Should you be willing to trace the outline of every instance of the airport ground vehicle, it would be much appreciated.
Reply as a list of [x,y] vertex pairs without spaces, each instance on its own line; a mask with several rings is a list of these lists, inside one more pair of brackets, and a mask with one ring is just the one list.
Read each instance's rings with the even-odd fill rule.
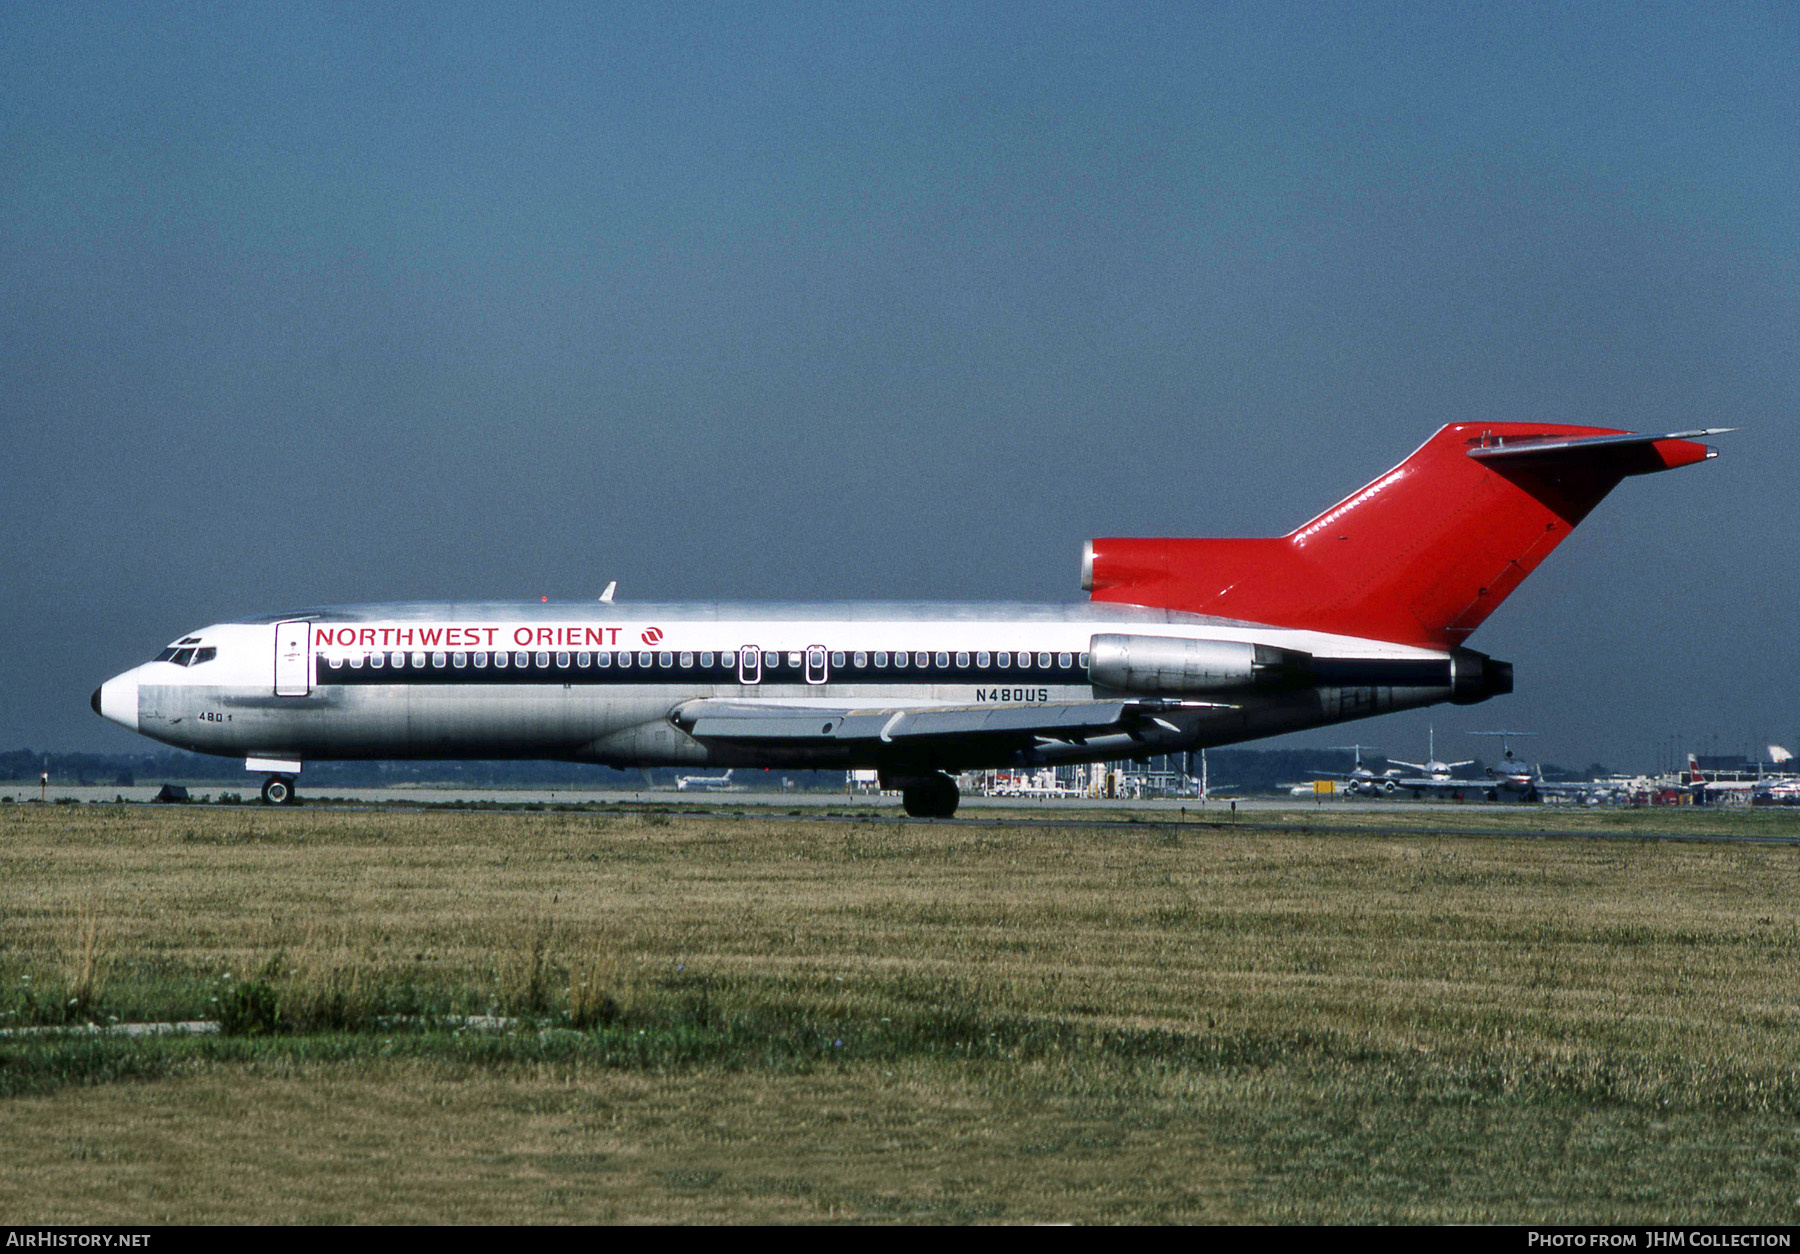
[[167,744],[244,759],[265,777],[264,800],[289,801],[307,759],[543,757],[627,766],[876,769],[916,816],[950,816],[959,802],[954,772],[1179,753],[1443,702],[1475,703],[1512,690],[1512,667],[1464,646],[1465,639],[1622,478],[1692,464],[1716,455],[1697,431],[1652,436],[1596,428],[1514,423],[1447,425],[1395,468],[1286,536],[1266,539],[1093,539],[1081,564],[1088,605],[910,604],[403,603],[303,609],[205,627],[178,639],[153,660],[106,681],[91,698],[96,713]]

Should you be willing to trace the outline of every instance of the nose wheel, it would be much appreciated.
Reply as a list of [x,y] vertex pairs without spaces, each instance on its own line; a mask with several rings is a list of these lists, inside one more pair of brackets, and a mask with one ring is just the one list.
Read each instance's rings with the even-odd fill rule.
[[281,775],[274,775],[266,778],[261,789],[261,797],[264,804],[273,805],[291,805],[297,802],[294,778]]

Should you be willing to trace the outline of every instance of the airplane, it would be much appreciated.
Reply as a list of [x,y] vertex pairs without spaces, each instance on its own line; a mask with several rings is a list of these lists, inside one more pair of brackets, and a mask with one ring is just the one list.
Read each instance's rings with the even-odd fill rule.
[[1424,778],[1434,783],[1440,783],[1452,780],[1454,768],[1473,765],[1475,760],[1465,760],[1454,762],[1445,762],[1435,759],[1435,727],[1428,727],[1428,750],[1427,761],[1423,763],[1416,763],[1395,759],[1389,759],[1399,766],[1408,767],[1423,773]]
[[1616,791],[1610,786],[1587,781],[1560,781],[1546,779],[1540,766],[1533,767],[1518,761],[1510,748],[1509,739],[1532,736],[1537,733],[1514,731],[1484,731],[1468,733],[1474,736],[1494,736],[1502,739],[1503,751],[1502,766],[1486,768],[1489,781],[1486,800],[1513,798],[1526,802],[1536,802],[1547,796],[1570,798],[1584,801],[1601,799]]
[[1482,781],[1455,778],[1454,773],[1455,768],[1473,765],[1474,759],[1448,762],[1437,759],[1435,755],[1435,727],[1428,727],[1428,758],[1423,764],[1390,758],[1398,766],[1410,768],[1421,774],[1403,777],[1398,771],[1390,771],[1392,786],[1388,791],[1407,790],[1416,799],[1422,799],[1427,793],[1459,795],[1473,791],[1488,791]]
[[1401,772],[1391,768],[1378,776],[1371,768],[1363,766],[1360,755],[1362,750],[1370,746],[1350,745],[1332,748],[1354,751],[1354,766],[1350,772],[1331,772],[1311,769],[1307,773],[1317,778],[1331,779],[1349,786],[1345,790],[1353,795],[1372,796],[1394,793],[1399,788]]
[[[1747,794],[1754,804],[1759,798],[1765,803],[1788,804],[1800,799],[1800,781],[1789,775],[1764,776],[1762,762],[1757,763],[1757,777],[1752,780],[1735,780],[1707,779],[1698,765],[1697,755],[1690,751],[1684,782],[1698,804],[1706,804],[1711,797],[1730,793]],[[1792,755],[1779,745],[1769,745],[1771,763],[1780,766],[1790,760]]]
[[676,780],[677,791],[732,791],[741,790],[742,786],[732,784],[731,779],[733,770],[726,770],[722,775],[677,775]]
[[1770,762],[1783,773],[1763,779],[1760,786],[1753,792],[1751,800],[1753,805],[1800,805],[1800,777],[1787,772],[1787,764],[1793,760],[1793,753],[1781,745],[1770,744],[1767,748]]
[[960,799],[955,773],[1184,753],[1445,702],[1471,704],[1513,691],[1512,666],[1466,646],[1469,635],[1621,480],[1715,458],[1704,429],[1659,435],[1555,424],[1463,422],[1443,426],[1397,466],[1285,536],[1247,539],[1095,538],[1082,551],[1083,604],[761,604],[586,602],[414,602],[299,609],[210,625],[180,636],[153,659],[104,681],[90,699],[96,714],[170,746],[243,759],[270,804],[293,803],[304,762],[339,759],[537,758],[641,767],[874,769],[914,817],[951,817]]
[[1787,806],[1800,805],[1800,778],[1789,777],[1778,780],[1771,781],[1752,794],[1752,805],[1776,805]]

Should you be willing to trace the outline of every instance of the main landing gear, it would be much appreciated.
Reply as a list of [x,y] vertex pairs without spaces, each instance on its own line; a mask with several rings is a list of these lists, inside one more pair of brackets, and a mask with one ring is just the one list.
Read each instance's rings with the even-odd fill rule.
[[910,816],[924,818],[952,818],[958,807],[960,795],[956,781],[948,775],[937,773],[932,775],[895,781],[901,787],[904,811]]
[[296,782],[293,777],[282,775],[271,775],[265,779],[261,789],[261,798],[263,803],[271,805],[292,805],[297,803]]

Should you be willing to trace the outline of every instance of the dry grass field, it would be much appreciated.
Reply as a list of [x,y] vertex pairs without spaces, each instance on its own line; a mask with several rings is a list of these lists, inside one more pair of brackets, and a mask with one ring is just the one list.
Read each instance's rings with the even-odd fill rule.
[[[1540,829],[1800,836],[1800,816],[1431,809],[1406,815],[1311,810],[1232,824],[813,821],[667,813],[288,810],[94,806],[0,806],[0,1188],[0,1222],[289,1221],[1685,1221],[1793,1223],[1800,1208],[1800,848],[1772,845],[1526,838]],[[33,1027],[223,1018],[228,1034],[140,1039]]]

